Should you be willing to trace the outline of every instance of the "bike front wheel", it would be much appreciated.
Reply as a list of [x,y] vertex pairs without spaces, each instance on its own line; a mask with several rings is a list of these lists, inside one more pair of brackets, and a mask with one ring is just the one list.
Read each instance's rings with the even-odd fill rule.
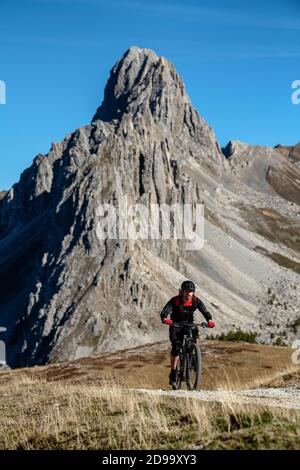
[[201,368],[201,352],[198,343],[192,343],[189,348],[187,356],[187,378],[186,376],[188,390],[196,390],[200,386]]
[[184,375],[185,365],[186,361],[185,360],[185,356],[181,353],[180,352],[179,358],[176,369],[176,382],[173,386],[173,390],[178,390],[182,388],[182,384],[183,380],[182,379]]

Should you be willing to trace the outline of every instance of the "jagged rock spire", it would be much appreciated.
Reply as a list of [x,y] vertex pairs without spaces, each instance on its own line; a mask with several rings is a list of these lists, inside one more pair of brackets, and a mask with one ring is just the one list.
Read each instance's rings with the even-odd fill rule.
[[184,85],[172,64],[162,57],[157,56],[154,52],[149,49],[141,48],[134,46],[127,50],[122,59],[118,61],[111,71],[105,90],[103,102],[94,116],[93,121],[99,119],[105,121],[110,121],[114,119],[120,119],[126,113],[130,112],[134,115],[138,113],[146,114],[149,110],[154,118],[168,119],[171,113],[177,112],[179,107],[189,103],[189,99],[186,93]]

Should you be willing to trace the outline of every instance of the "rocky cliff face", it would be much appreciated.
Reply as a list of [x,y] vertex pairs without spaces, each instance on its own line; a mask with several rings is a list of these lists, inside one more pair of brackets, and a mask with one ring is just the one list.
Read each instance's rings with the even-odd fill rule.
[[230,170],[238,179],[251,187],[260,191],[264,191],[270,194],[278,194],[283,198],[299,205],[300,203],[300,169],[299,165],[300,159],[300,146],[289,147],[277,146],[275,148],[259,146],[253,146],[237,141],[230,141],[223,151],[228,160]]
[[[235,327],[260,331],[262,340],[269,341],[271,329],[264,329],[266,315],[272,316],[267,301],[267,288],[275,288],[277,281],[287,283],[285,294],[293,293],[288,318],[284,318],[284,325],[295,320],[298,314],[295,298],[299,282],[297,237],[290,233],[291,246],[287,246],[284,240],[270,240],[275,228],[265,222],[286,218],[292,226],[297,216],[279,191],[268,192],[265,185],[253,188],[242,174],[234,174],[231,162],[222,153],[213,131],[192,107],[181,79],[170,62],[147,49],[131,47],[112,70],[105,91],[104,99],[90,124],[66,136],[63,142],[53,144],[47,155],[38,155],[0,204],[0,326],[7,328],[2,338],[6,341],[7,359],[11,366],[22,366],[69,359],[104,351],[120,349],[165,338],[168,332],[160,325],[159,312],[168,298],[176,293],[179,284],[186,277],[194,278],[199,290],[199,294],[219,324],[219,332]],[[121,210],[120,196],[126,197],[128,205],[139,204],[141,213],[151,205],[205,203],[205,244],[202,250],[187,251],[185,240],[153,238],[144,239],[101,237],[99,233],[99,208],[106,204]],[[153,227],[158,214],[151,208],[148,219],[149,227]],[[257,213],[261,215],[263,227],[268,226],[270,238],[257,225]],[[282,258],[278,261],[273,253],[291,261],[292,267],[283,266]],[[133,216],[129,224],[137,230],[139,224]],[[286,163],[287,157],[274,150]],[[263,212],[268,204],[269,214]]]
[[280,144],[274,147],[276,151],[288,157],[289,157],[290,161],[294,163],[295,165],[299,167],[300,165],[300,142],[294,146],[285,146]]

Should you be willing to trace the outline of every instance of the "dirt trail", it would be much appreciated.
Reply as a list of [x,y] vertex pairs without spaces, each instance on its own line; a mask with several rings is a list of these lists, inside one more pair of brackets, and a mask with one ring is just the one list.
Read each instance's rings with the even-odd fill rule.
[[261,388],[257,389],[232,390],[230,391],[224,390],[212,390],[192,391],[182,390],[174,391],[138,389],[130,389],[140,393],[149,393],[154,395],[167,396],[176,398],[183,397],[189,397],[210,402],[223,402],[237,404],[245,404],[278,407],[289,409],[300,409],[300,389],[292,388]]

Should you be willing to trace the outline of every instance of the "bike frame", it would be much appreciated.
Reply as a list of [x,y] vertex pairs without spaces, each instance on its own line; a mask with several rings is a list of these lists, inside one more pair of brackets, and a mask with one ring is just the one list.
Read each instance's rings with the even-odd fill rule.
[[206,323],[200,323],[183,322],[179,323],[175,323],[172,325],[184,328],[184,332],[180,350],[179,354],[180,360],[180,381],[185,382],[187,378],[188,374],[188,355],[189,343],[197,344],[197,339],[194,339],[192,331],[194,326],[199,326],[203,328],[207,328],[208,327]]

